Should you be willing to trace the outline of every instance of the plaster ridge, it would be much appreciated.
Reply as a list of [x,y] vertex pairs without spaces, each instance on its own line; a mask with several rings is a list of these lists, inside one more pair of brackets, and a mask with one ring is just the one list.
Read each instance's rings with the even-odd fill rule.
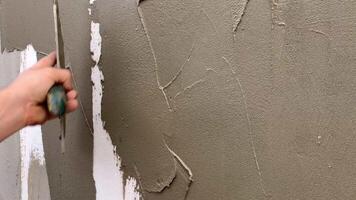
[[164,89],[166,89],[173,84],[173,83],[181,74],[187,62],[188,63],[190,61],[193,51],[195,47],[195,43],[196,43],[195,41],[192,45],[191,50],[190,48],[189,54],[187,58],[181,66],[179,70],[176,74],[163,88]]
[[[184,89],[176,93],[176,95],[172,98],[174,99],[176,98],[188,90],[192,89],[195,86],[200,83],[201,83],[205,82],[207,77],[208,77],[208,73],[205,77],[198,80],[185,87]],[[206,68],[206,73],[212,72],[217,73],[217,71],[215,69],[211,68]]]
[[[90,125],[89,120],[85,112],[84,107],[81,100],[80,96],[77,97],[80,108],[86,124],[89,130],[91,135],[95,135],[94,134],[92,127]],[[78,87],[77,84],[73,70],[70,69],[69,71],[70,71],[72,75],[72,79],[74,84],[75,89],[78,91]]]
[[164,143],[166,147],[172,155],[176,162],[184,169],[188,176],[188,181],[185,196],[184,195],[184,200],[186,199],[190,190],[190,188],[194,180],[193,179],[193,175],[192,171],[188,165],[173,151],[167,144],[164,139]]
[[261,169],[259,163],[253,138],[253,134],[251,121],[250,116],[248,111],[248,107],[247,100],[244,89],[243,88],[240,80],[237,75],[237,74],[233,69],[232,65],[231,64],[227,58],[223,56],[222,58],[229,66],[232,74],[237,82],[242,95],[245,112],[245,116],[247,120],[249,132],[249,138],[250,142],[249,142],[251,147],[255,163],[255,164],[259,178],[259,183],[264,196],[269,198],[272,196],[269,194],[267,194],[263,184],[263,178]]
[[204,8],[201,8],[204,14],[208,20],[211,25],[213,26],[215,34],[217,34],[217,29],[214,23],[213,22]]
[[158,88],[162,93],[163,95],[169,111],[172,112],[173,110],[171,106],[168,98],[163,86],[161,84],[159,79],[158,70],[158,66],[156,54],[154,50],[153,46],[148,30],[144,21],[144,18],[142,10],[139,5],[141,1],[138,1],[138,5],[137,10],[144,32],[150,47],[154,62],[155,67],[154,71],[155,71],[156,80]]
[[[246,9],[250,0],[241,0],[237,3],[237,11],[232,11],[233,25],[233,32],[236,32],[241,22],[243,17],[245,14]],[[240,2],[242,1],[242,3]]]
[[200,83],[206,82],[205,81],[204,79],[200,79],[196,81],[186,87],[181,91],[180,91],[172,98],[175,99],[182,94],[188,90],[192,89],[194,86]]
[[[159,189],[146,189],[143,187],[142,186],[143,190],[144,190],[150,193],[160,193],[164,191],[171,186],[175,179],[176,179],[177,175],[177,165],[175,159],[172,159],[174,163],[174,170],[172,174],[174,175],[167,178],[168,181],[165,181],[165,183],[159,183],[158,181],[157,185],[162,188]],[[137,171],[137,167],[135,170],[136,172],[134,173],[139,174],[138,169]]]

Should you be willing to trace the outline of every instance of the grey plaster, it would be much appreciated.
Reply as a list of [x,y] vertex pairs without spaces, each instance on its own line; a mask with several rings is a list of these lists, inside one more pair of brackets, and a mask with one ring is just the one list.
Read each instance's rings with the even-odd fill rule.
[[[20,142],[20,138],[17,133],[6,140],[0,143],[0,194],[0,199],[5,200],[9,199],[14,200],[19,200],[21,191],[21,171]],[[0,54],[0,89],[6,87],[17,75],[19,71],[20,61],[20,52],[14,52],[10,53],[4,52]]]
[[[101,64],[105,76],[104,89],[103,116],[107,129],[123,160],[125,175],[136,176],[133,168],[137,168],[146,199],[351,199],[355,198],[354,187],[354,131],[355,101],[354,78],[355,28],[352,24],[355,12],[355,3],[348,1],[295,1],[291,0],[269,1],[254,0],[246,1],[165,1],[145,0],[137,4],[133,1],[121,1],[97,2],[98,22],[102,24],[103,52]],[[173,156],[166,150],[164,142],[183,160],[193,173],[193,182],[190,186],[188,195],[184,198],[186,191],[177,189],[188,186],[190,180],[172,179],[172,173],[180,175],[172,163]],[[166,183],[170,183],[171,188],[166,188]],[[187,170],[182,172],[187,178]]]

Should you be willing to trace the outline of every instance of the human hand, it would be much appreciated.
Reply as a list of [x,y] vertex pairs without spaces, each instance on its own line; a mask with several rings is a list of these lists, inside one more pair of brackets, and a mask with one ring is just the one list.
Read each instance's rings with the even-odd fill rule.
[[[70,71],[65,69],[54,68],[56,61],[56,54],[54,52],[45,57],[33,66],[19,75],[17,79],[1,93],[6,95],[2,95],[1,105],[5,105],[4,110],[0,110],[5,114],[7,109],[9,114],[13,113],[13,117],[12,122],[13,129],[16,127],[15,131],[25,126],[32,125],[42,124],[49,120],[54,118],[54,116],[50,115],[46,106],[46,97],[49,90],[56,83],[62,84],[66,91],[67,99],[66,111],[71,112],[77,109],[78,105],[77,96],[77,92],[73,89],[71,75]],[[0,123],[0,134],[3,128],[4,129]],[[2,116],[0,111],[0,120],[2,120]],[[8,102],[3,103],[4,101]]]

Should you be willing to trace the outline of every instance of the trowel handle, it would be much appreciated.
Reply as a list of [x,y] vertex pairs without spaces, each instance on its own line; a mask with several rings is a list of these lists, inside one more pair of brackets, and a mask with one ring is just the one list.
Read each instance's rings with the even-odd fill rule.
[[59,117],[64,115],[66,111],[66,107],[67,99],[65,90],[63,86],[59,84],[54,84],[56,85],[52,86],[47,95],[47,106],[48,110],[52,115],[57,116]]

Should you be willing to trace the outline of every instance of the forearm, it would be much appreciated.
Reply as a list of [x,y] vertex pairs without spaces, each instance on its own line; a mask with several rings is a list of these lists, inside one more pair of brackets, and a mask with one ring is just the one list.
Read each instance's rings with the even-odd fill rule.
[[8,89],[3,89],[5,90],[0,90],[0,141],[2,141],[20,129],[25,125],[24,118],[25,120],[24,111],[23,113],[24,107],[21,105],[15,105],[17,101],[16,102],[16,97],[14,93],[13,93]]

